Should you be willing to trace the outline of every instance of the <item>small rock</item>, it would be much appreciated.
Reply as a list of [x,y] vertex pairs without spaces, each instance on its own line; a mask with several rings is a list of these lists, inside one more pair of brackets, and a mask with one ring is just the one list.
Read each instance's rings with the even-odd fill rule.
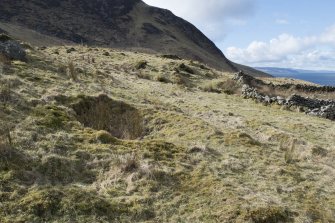
[[76,49],[72,47],[72,48],[66,50],[67,53],[71,53],[76,51]]
[[6,56],[8,58],[12,60],[17,60],[26,61],[26,53],[22,46],[17,42],[13,40],[10,40],[6,41],[1,41],[0,44],[0,54],[2,54]]

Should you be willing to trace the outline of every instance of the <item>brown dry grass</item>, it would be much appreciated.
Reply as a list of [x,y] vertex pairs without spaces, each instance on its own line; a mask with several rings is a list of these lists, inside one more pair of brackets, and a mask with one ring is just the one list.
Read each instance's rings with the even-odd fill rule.
[[5,106],[10,102],[12,98],[12,94],[11,87],[9,83],[5,84],[0,85],[0,103],[4,106]]
[[227,79],[223,80],[214,80],[207,83],[202,87],[203,90],[207,92],[222,93],[228,94],[230,95],[235,94],[239,94],[241,86],[235,81],[231,79]]
[[78,81],[78,74],[75,68],[75,66],[73,62],[74,61],[70,61],[68,64],[68,74],[73,81]]
[[[2,196],[4,208],[0,209],[0,219],[4,222],[21,221],[32,222],[40,220],[36,213],[41,210],[39,205],[60,201],[53,208],[67,221],[97,222],[99,219],[88,219],[93,215],[89,210],[112,210],[108,205],[102,205],[94,199],[104,199],[118,207],[114,210],[131,210],[135,217],[128,212],[114,214],[125,217],[123,222],[215,222],[288,221],[292,218],[297,222],[331,222],[334,211],[334,125],[327,120],[278,109],[275,105],[266,107],[233,95],[208,93],[198,89],[201,84],[215,80],[222,81],[231,77],[219,71],[207,71],[192,65],[197,75],[185,75],[186,81],[192,83],[193,88],[182,88],[172,80],[174,69],[179,63],[154,56],[128,52],[123,55],[119,51],[111,52],[110,58],[103,55],[104,49],[91,49],[79,47],[69,56],[62,47],[43,50],[43,56],[60,64],[66,64],[71,59],[75,65],[90,73],[100,70],[105,74],[98,84],[91,76],[80,76],[81,83],[73,83],[49,68],[38,69],[38,64],[24,64],[24,76],[37,76],[44,81],[36,83],[25,81],[12,89],[15,94],[27,101],[36,100],[49,105],[60,103],[62,113],[52,108],[46,115],[34,116],[28,111],[15,106],[10,114],[11,118],[17,120],[18,124],[12,132],[15,146],[19,145],[26,154],[34,157],[34,164],[21,165],[21,158],[14,162],[23,172],[1,171],[0,179],[8,179],[6,186],[11,189],[20,188],[11,194]],[[56,186],[44,187],[43,178],[53,178],[52,174],[35,173],[37,179],[29,184],[21,181],[30,177],[29,172],[49,160],[62,161],[62,171],[58,170],[59,165],[51,165],[60,178],[76,175],[71,184],[58,181]],[[151,76],[149,81],[136,77],[134,63],[144,59],[150,64],[143,72]],[[58,212],[59,208],[67,209],[79,203],[81,208],[72,208],[71,212],[81,213],[79,219],[75,216],[69,220],[69,213]],[[173,83],[165,84],[153,79],[158,72],[166,75]],[[61,125],[49,125],[46,131],[44,127],[47,118],[61,119]],[[285,159],[286,147],[295,152],[288,160],[299,160],[288,164]],[[42,209],[46,215],[44,221],[59,221],[58,217]],[[89,199],[82,202],[76,197],[69,199],[73,194],[81,194],[85,194]],[[144,129],[139,137],[135,138],[131,128]],[[112,101],[99,99],[101,88]],[[92,175],[81,174],[83,165]],[[95,63],[81,59],[95,56]],[[56,153],[58,158],[52,160],[44,158]],[[291,149],[292,138],[299,139]],[[282,138],[284,142],[281,150],[277,148]],[[54,101],[55,95],[66,99]],[[96,131],[95,126],[109,131]],[[136,109],[132,113],[127,104]],[[72,103],[81,105],[74,109]],[[124,101],[125,106],[115,102]],[[57,48],[59,55],[52,53]],[[104,222],[113,222],[110,217]],[[48,196],[56,191],[56,196]],[[77,96],[83,93],[90,96]],[[22,65],[14,64],[16,69]],[[138,111],[142,116],[135,116]],[[20,209],[24,212],[14,212]]]
[[11,65],[11,60],[6,56],[0,53],[0,75],[3,75],[8,73],[10,69]]

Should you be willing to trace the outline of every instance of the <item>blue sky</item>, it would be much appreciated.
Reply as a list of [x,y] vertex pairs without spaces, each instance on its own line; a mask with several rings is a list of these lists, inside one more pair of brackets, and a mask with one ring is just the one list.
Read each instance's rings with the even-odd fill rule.
[[211,39],[215,42],[218,47],[224,52],[230,60],[252,66],[266,66],[287,67],[307,69],[322,69],[335,70],[335,0],[182,0],[145,0],[147,4],[169,9],[177,15],[193,23]]

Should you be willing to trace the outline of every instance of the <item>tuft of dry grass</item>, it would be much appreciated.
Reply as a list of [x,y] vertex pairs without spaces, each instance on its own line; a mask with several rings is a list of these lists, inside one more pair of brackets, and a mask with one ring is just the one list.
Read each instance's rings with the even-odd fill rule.
[[137,77],[142,79],[151,80],[151,76],[147,73],[142,71],[143,70],[139,70],[136,72],[135,73]]
[[73,62],[74,61],[70,61],[68,64],[68,74],[73,81],[78,81],[78,74],[75,68],[75,66]]
[[221,93],[225,93],[230,95],[238,93],[241,86],[235,81],[231,79],[227,79],[223,80],[219,79],[214,79],[216,80],[212,80],[204,84],[201,88],[202,90],[206,92]]
[[10,70],[11,64],[11,60],[5,55],[0,53],[0,75],[4,75],[8,73],[7,72]]
[[183,71],[190,74],[195,74],[194,68],[193,70],[190,66],[183,64],[185,63],[181,63],[178,67],[177,69],[181,71]]
[[286,148],[285,153],[285,157],[284,155],[285,161],[288,164],[290,164],[294,162],[294,157],[296,145],[297,139],[293,139],[289,148]]
[[12,145],[13,143],[11,132],[11,129],[9,125],[7,124],[2,124],[2,129],[0,131],[0,142],[1,140],[2,144],[5,144]]
[[138,169],[140,166],[139,158],[137,157],[135,153],[131,153],[133,154],[127,154],[123,156],[119,157],[119,163],[120,169],[124,172],[132,172]]
[[5,84],[4,84],[0,86],[0,102],[4,107],[10,102],[12,98],[12,94],[11,87],[9,83]]
[[155,80],[159,82],[166,83],[170,83],[170,80],[163,74],[159,74],[155,76]]

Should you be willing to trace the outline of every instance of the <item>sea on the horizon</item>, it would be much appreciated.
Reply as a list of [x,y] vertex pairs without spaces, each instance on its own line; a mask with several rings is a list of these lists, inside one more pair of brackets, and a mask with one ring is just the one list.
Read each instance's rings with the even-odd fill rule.
[[284,75],[286,74],[275,75],[273,76],[280,77],[291,78],[303,80],[318,84],[328,86],[335,86],[335,74],[331,74],[313,73],[309,73],[307,74],[292,74]]

